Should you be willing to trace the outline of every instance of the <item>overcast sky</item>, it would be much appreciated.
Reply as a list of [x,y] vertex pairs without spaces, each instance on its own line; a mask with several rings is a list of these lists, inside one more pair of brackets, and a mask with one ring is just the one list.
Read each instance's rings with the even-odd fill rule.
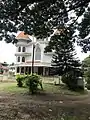
[[14,45],[11,43],[8,44],[3,41],[0,41],[0,62],[5,62],[10,63],[15,62],[15,53],[16,49],[15,45]]
[[[16,49],[15,45],[14,45],[11,43],[8,44],[3,41],[0,41],[0,62],[5,62],[10,63],[15,62],[15,53]],[[86,53],[81,53],[81,48],[80,47],[76,47],[77,55],[81,61],[90,54],[90,53],[89,51],[86,55]]]

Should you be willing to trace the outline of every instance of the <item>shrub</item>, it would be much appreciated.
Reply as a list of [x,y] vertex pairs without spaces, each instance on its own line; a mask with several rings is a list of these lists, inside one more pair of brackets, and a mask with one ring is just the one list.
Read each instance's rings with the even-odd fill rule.
[[90,84],[86,84],[86,87],[89,91],[90,89]]
[[80,86],[78,85],[79,77],[80,76],[76,76],[78,75],[73,71],[71,72],[69,72],[63,75],[62,78],[62,82],[66,84],[67,85],[69,89],[77,91],[76,90],[84,89],[84,86]]
[[25,78],[25,77],[26,76],[22,75],[17,74],[16,77],[16,79],[18,87],[22,87],[23,86],[23,82]]
[[73,89],[76,85],[76,81],[70,73],[66,73],[68,74],[64,74],[62,77],[62,82],[66,84],[71,90],[73,86]]
[[85,80],[86,80],[86,84],[85,86],[89,91],[90,89],[90,78],[88,77],[86,77]]
[[84,75],[86,83],[86,87],[89,91],[90,89],[90,69],[86,69],[88,70],[84,72]]
[[42,84],[42,82],[39,75],[35,74],[32,75],[29,75],[27,76],[26,85],[29,89],[29,93],[30,92],[33,94],[37,92],[38,90],[38,86],[42,87],[40,88],[43,89]]

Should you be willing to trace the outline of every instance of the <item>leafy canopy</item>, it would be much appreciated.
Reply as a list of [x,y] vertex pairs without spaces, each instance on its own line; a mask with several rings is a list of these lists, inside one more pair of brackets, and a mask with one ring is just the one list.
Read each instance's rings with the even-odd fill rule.
[[[12,42],[12,43],[16,42],[15,37],[15,33],[18,31],[25,31],[25,33],[34,35],[38,38],[44,38],[50,36],[53,32],[55,28],[56,30],[59,26],[63,26],[64,23],[66,26],[70,26],[74,29],[76,29],[77,25],[76,22],[79,16],[80,17],[85,12],[85,8],[88,6],[89,2],[89,0],[25,0],[1,0],[0,3],[0,40],[1,40],[4,38],[7,43]],[[75,17],[70,16],[71,12],[73,12],[75,13]],[[75,26],[72,26],[73,25]]]

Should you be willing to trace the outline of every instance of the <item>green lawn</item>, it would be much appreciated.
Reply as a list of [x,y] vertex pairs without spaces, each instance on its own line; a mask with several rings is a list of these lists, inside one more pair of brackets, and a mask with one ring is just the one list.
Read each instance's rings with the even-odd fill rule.
[[[82,94],[86,94],[88,92],[81,93],[83,92],[77,93],[79,92],[73,92],[69,90],[65,87],[61,86],[56,86],[52,84],[47,83],[43,83],[43,90],[44,88],[43,92],[48,93],[55,93],[69,95],[73,95],[77,96]],[[19,93],[27,93],[28,92],[28,88],[22,87],[23,88],[18,87],[16,82],[0,82],[0,91],[3,92]]]
[[56,86],[52,84],[43,84],[44,89],[46,92],[55,93],[63,94],[68,95],[73,95],[77,96],[87,94],[89,92],[85,91],[84,92],[82,91],[80,92],[76,92],[68,90],[69,89],[65,86],[61,86],[63,85],[59,86],[60,85],[57,86]]
[[28,89],[23,87],[23,88],[18,87],[16,82],[0,82],[0,91],[2,92],[6,92],[17,93],[21,93],[29,91],[28,90]]

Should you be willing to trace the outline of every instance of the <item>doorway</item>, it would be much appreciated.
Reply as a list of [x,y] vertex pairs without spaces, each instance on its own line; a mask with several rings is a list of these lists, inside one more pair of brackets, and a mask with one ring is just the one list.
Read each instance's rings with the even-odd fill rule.
[[38,67],[38,75],[43,75],[43,67]]

